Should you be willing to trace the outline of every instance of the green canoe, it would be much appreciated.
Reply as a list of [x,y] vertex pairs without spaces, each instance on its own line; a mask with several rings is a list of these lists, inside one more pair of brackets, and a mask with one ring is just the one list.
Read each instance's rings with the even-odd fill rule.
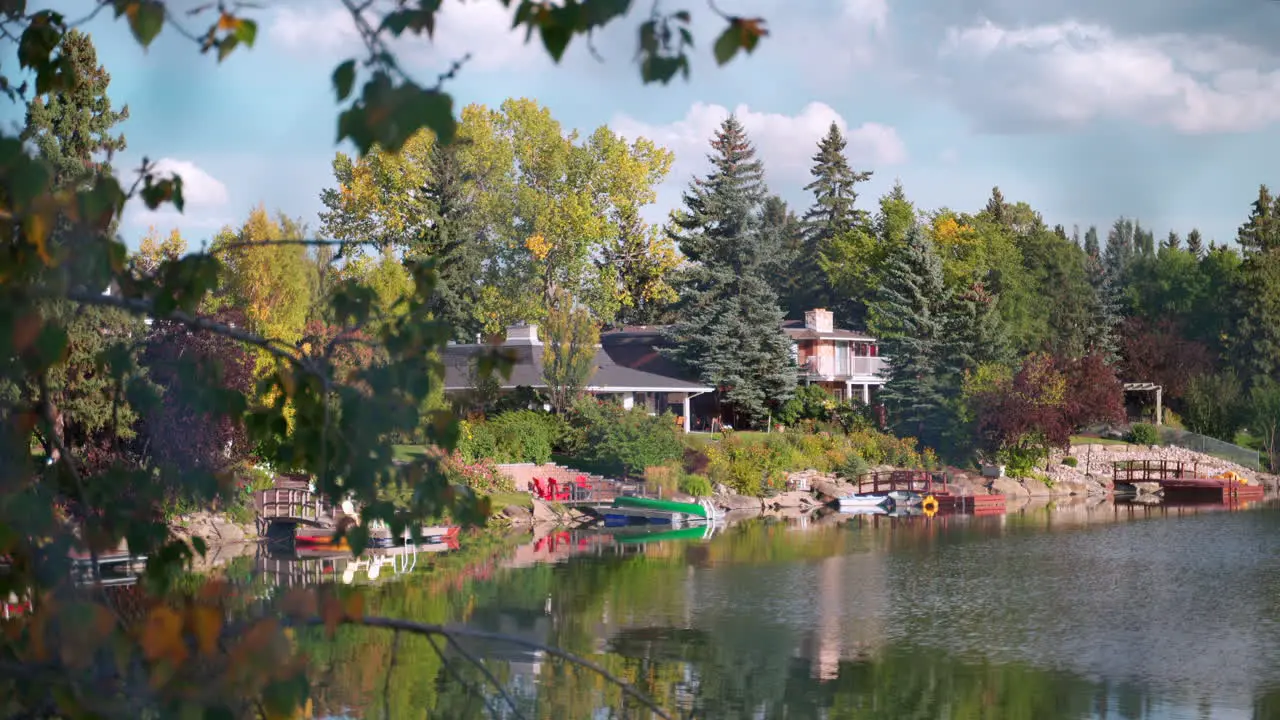
[[612,507],[621,508],[629,508],[679,513],[706,519],[709,515],[706,507],[698,503],[683,502],[628,496],[619,496],[614,499]]

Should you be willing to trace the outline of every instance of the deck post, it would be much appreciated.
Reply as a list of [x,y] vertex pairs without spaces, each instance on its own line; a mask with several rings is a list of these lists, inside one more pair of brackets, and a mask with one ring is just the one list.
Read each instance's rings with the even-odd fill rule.
[[1155,425],[1158,427],[1162,425],[1162,386],[1157,386],[1155,392]]
[[691,431],[691,403],[690,394],[686,392],[683,399],[683,429],[686,434]]

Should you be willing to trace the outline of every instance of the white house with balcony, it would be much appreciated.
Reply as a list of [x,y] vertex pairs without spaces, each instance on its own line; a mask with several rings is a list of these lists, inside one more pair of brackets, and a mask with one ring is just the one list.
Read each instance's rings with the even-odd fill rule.
[[887,358],[880,355],[878,340],[862,332],[834,328],[833,312],[820,308],[805,312],[805,320],[784,322],[784,331],[791,337],[794,357],[799,367],[802,383],[820,385],[840,400],[860,400],[865,404],[872,404],[874,389],[881,387],[888,381]]

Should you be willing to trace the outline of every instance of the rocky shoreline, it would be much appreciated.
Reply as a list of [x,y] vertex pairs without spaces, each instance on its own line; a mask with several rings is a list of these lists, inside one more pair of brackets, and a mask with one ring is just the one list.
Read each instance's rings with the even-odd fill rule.
[[[1071,506],[1079,513],[1103,504],[1111,493],[1111,462],[1127,460],[1154,460],[1177,461],[1198,465],[1206,476],[1232,470],[1252,484],[1261,484],[1270,492],[1280,487],[1280,476],[1254,471],[1216,457],[1178,447],[1148,447],[1125,445],[1096,444],[1075,446],[1052,454],[1047,465],[1037,470],[1048,482],[1038,478],[986,478],[977,473],[952,472],[952,489],[962,495],[1004,494],[1009,513],[1045,506],[1059,511]],[[809,490],[793,490],[765,498],[738,495],[719,485],[710,500],[732,519],[762,516],[788,517],[806,514],[855,489],[833,474],[806,470],[788,473],[789,485]],[[233,558],[253,553],[260,540],[254,523],[237,523],[218,513],[202,512],[175,519],[173,531],[186,539],[201,537],[210,550],[200,566],[210,568],[221,566]],[[494,531],[521,530],[537,532],[536,528],[569,528],[591,523],[595,518],[578,510],[533,498],[531,507],[507,506],[489,522]],[[1141,483],[1136,487],[1140,500],[1158,501],[1158,485]],[[1077,459],[1077,466],[1064,465],[1062,459],[1069,455]],[[871,468],[877,472],[897,469],[888,466]]]

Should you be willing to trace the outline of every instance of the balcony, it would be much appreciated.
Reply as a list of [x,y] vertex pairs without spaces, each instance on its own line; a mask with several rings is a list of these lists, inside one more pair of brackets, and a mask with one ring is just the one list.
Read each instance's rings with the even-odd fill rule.
[[888,381],[887,357],[872,357],[854,356],[845,358],[839,363],[836,358],[826,357],[810,357],[800,364],[801,374],[812,380],[842,381],[883,383]]

